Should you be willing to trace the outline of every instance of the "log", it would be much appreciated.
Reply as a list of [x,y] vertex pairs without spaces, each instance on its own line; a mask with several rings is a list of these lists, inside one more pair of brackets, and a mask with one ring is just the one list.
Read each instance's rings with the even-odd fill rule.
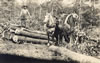
[[15,35],[16,36],[12,36],[14,37],[12,38],[14,42],[23,41],[35,43],[40,44],[47,44],[49,42],[47,40],[37,39],[32,38],[28,37]]
[[10,29],[15,30],[19,27],[10,27]]
[[21,26],[14,24],[10,24],[10,29],[17,30],[15,29],[21,28]]
[[[27,41],[36,43],[40,43],[47,44],[48,42],[48,40],[46,40],[39,38],[35,38],[26,36],[16,35],[13,33],[13,30],[7,30],[2,33],[2,38],[9,40],[12,40],[17,43],[20,41],[26,41],[27,43]],[[39,36],[38,37],[40,36],[41,37],[38,33]],[[51,40],[50,42],[52,42]],[[36,37],[37,37],[37,36],[36,35]],[[47,38],[46,37],[46,39],[47,39]]]
[[56,52],[62,55],[63,56],[64,56],[71,59],[72,60],[76,61],[80,63],[100,63],[100,59],[98,59],[93,57],[80,54],[67,49],[63,47],[52,46],[48,48],[50,49],[48,50],[55,52]]
[[[27,31],[27,32],[39,34],[44,35],[46,35],[46,32],[40,31],[35,30],[23,29],[23,31]],[[15,30],[21,30],[21,27],[19,26],[11,26],[10,29]]]
[[48,37],[45,35],[38,34],[36,33],[32,33],[18,29],[16,29],[15,34],[21,35],[33,38],[41,39],[48,40]]
[[47,35],[46,32],[34,30],[25,29],[23,30],[31,33],[34,33],[43,35]]
[[12,29],[8,30],[12,33],[15,33],[15,30]]

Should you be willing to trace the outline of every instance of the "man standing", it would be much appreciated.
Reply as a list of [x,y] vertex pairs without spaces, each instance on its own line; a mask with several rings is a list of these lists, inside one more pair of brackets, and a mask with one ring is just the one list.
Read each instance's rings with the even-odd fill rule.
[[[29,19],[30,17],[31,17],[26,5],[23,5],[22,8],[20,15],[21,19],[21,27],[28,28],[29,26],[29,21],[30,23]],[[28,18],[28,17],[29,17],[29,18]]]

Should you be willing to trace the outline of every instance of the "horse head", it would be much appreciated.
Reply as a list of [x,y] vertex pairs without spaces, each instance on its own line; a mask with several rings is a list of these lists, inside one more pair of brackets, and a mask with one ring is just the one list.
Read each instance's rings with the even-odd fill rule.
[[68,15],[65,20],[64,24],[68,26],[69,28],[74,27],[75,27],[77,22],[78,22],[78,18],[79,18],[78,14],[74,13],[72,13]]
[[47,13],[45,17],[44,22],[47,27],[53,27],[55,24],[55,20],[53,16],[52,17],[51,13]]
[[78,14],[74,13],[70,14],[72,15],[74,19],[78,19],[79,18]]

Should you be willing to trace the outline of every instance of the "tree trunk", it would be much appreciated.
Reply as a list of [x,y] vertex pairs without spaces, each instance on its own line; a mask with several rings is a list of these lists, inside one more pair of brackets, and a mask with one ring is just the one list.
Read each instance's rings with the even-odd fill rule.
[[[76,61],[80,63],[100,63],[100,59],[99,59],[89,56],[84,55],[71,51],[66,48],[62,47],[51,46],[50,48],[49,46],[49,50],[53,51],[57,53],[61,54],[61,56],[65,56],[66,58],[70,58],[72,60]],[[64,59],[63,58],[63,60],[64,60]]]
[[32,33],[25,31],[19,29],[18,31],[18,28],[15,32],[15,34],[22,35],[28,37],[40,39],[48,40],[48,37],[45,35],[40,34],[36,33]]
[[12,38],[14,42],[22,41],[35,43],[38,44],[47,44],[49,42],[47,40],[37,39],[28,37],[15,35],[16,36],[12,36],[14,37]]

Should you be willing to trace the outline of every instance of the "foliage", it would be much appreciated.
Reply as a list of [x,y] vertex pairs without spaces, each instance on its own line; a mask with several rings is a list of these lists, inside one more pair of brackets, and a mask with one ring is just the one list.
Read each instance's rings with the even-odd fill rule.
[[[81,12],[83,12],[81,15],[82,15],[81,21],[82,27],[86,26],[87,24],[87,26],[91,25],[95,25],[99,24],[95,22],[99,21],[97,20],[99,19],[98,16],[96,16],[98,12],[97,9],[95,9],[91,7],[87,6],[89,5],[82,4],[82,6],[80,7],[80,5],[80,4],[76,2],[76,4],[74,4],[74,7],[62,7],[62,6],[59,2],[58,0],[51,0],[51,1],[43,3],[40,5],[36,4],[38,3],[32,3],[31,0],[28,4],[28,8],[30,12],[32,17],[31,20],[33,23],[33,24],[36,23],[37,20],[39,26],[42,26],[43,25],[42,21],[44,20],[44,17],[47,11],[49,12],[53,12],[53,15],[59,16],[59,14],[63,13],[61,12],[68,14],[74,12],[76,12],[78,14]],[[1,20],[2,22],[4,18],[4,21],[9,21],[18,22],[18,20],[21,8],[20,6],[17,6],[13,3],[16,1],[12,0],[1,0],[2,4],[1,8],[0,6],[0,11],[1,15],[0,18],[2,18]],[[81,7],[81,11],[80,10],[80,9]],[[32,27],[34,27],[33,25]],[[33,22],[34,21],[36,22]]]
[[[90,6],[83,4],[80,8],[80,4],[78,3],[74,4],[74,6],[72,7],[62,7],[62,5],[56,0],[51,0],[53,1],[46,2],[40,5],[39,5],[36,3],[29,2],[28,5],[28,9],[30,13],[32,18],[28,20],[31,20],[31,24],[30,27],[31,29],[43,31],[43,21],[46,14],[46,12],[51,12],[52,10],[53,14],[54,15],[55,15],[59,17],[59,14],[63,13],[68,14],[73,12],[77,12],[76,13],[81,15],[81,21],[80,19],[81,23],[80,23],[83,29],[84,28],[86,29],[91,26],[94,27],[92,26],[96,26],[100,24],[99,16],[96,15],[100,12],[100,10],[96,9],[92,7],[88,7]],[[21,6],[18,6],[14,4],[15,0],[1,0],[0,13],[1,14],[0,17],[0,24],[1,22],[6,23],[6,22],[13,23],[20,25],[19,24],[20,19],[19,15],[21,10]],[[88,43],[85,43],[81,44],[77,46],[75,46],[75,49],[73,47],[72,49],[76,50],[74,49],[81,51],[81,53],[85,53],[88,51],[86,51],[89,46],[89,45],[86,44]],[[88,32],[88,33],[92,34],[89,32]],[[96,35],[95,32],[94,34]]]

